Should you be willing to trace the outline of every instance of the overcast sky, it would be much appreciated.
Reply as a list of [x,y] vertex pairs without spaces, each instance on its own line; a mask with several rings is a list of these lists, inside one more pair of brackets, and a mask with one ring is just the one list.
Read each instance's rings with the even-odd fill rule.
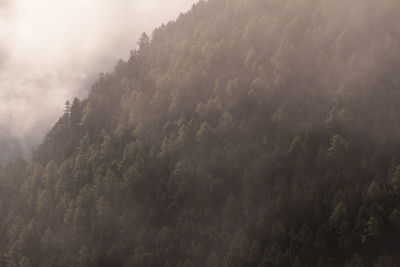
[[150,33],[154,27],[174,19],[182,12],[187,11],[196,0],[5,0],[0,0],[0,133],[6,131],[11,133],[24,143],[39,142],[61,114],[66,100],[76,96],[84,97],[91,84],[100,72],[110,70],[118,58],[127,58],[131,49],[135,48],[138,37],[144,31]]

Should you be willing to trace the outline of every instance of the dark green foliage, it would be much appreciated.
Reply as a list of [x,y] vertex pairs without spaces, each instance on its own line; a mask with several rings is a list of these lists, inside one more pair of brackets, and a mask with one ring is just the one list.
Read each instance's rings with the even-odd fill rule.
[[398,120],[400,116],[399,71],[400,63],[398,1],[269,0],[210,0],[200,2],[174,22],[156,29],[151,36],[143,34],[138,43],[139,47],[126,62],[120,60],[112,74],[102,74],[86,100],[69,102],[63,115],[29,162],[21,161],[2,167],[0,174],[0,266],[7,266],[268,266],[397,266],[400,261],[400,136]]

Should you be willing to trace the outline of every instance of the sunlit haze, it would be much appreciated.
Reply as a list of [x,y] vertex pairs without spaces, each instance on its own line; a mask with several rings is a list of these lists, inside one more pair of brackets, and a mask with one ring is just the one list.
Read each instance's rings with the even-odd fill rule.
[[174,19],[181,13],[189,9],[196,0],[176,0],[172,1],[152,0],[29,0],[16,0],[0,2],[0,136],[10,134],[18,139],[28,151],[31,144],[37,144],[62,113],[64,102],[75,96],[84,97],[90,89],[90,85],[101,72],[110,70],[118,59],[127,57],[130,50],[135,48],[138,37],[144,31],[150,33],[154,27]]

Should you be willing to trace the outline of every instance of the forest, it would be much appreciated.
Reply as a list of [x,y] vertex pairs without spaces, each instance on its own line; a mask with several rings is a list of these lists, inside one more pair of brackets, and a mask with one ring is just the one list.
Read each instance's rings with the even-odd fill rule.
[[111,73],[102,73],[93,85],[87,98],[67,101],[64,114],[29,158],[0,167],[0,266],[15,267],[95,266],[226,267],[397,267],[400,263],[400,0],[200,0],[190,11],[142,36],[128,59],[119,61]]

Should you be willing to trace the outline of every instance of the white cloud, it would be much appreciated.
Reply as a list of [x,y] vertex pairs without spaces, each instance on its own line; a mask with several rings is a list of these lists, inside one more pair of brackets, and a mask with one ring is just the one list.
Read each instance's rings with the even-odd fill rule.
[[173,19],[181,12],[187,11],[196,0],[67,0],[0,0],[0,128],[6,128],[24,144],[38,143],[45,133],[62,113],[63,103],[74,96],[83,96],[87,93],[88,85],[99,72],[109,70],[119,58],[126,58],[130,49],[134,48],[141,31],[150,32],[155,26]]

